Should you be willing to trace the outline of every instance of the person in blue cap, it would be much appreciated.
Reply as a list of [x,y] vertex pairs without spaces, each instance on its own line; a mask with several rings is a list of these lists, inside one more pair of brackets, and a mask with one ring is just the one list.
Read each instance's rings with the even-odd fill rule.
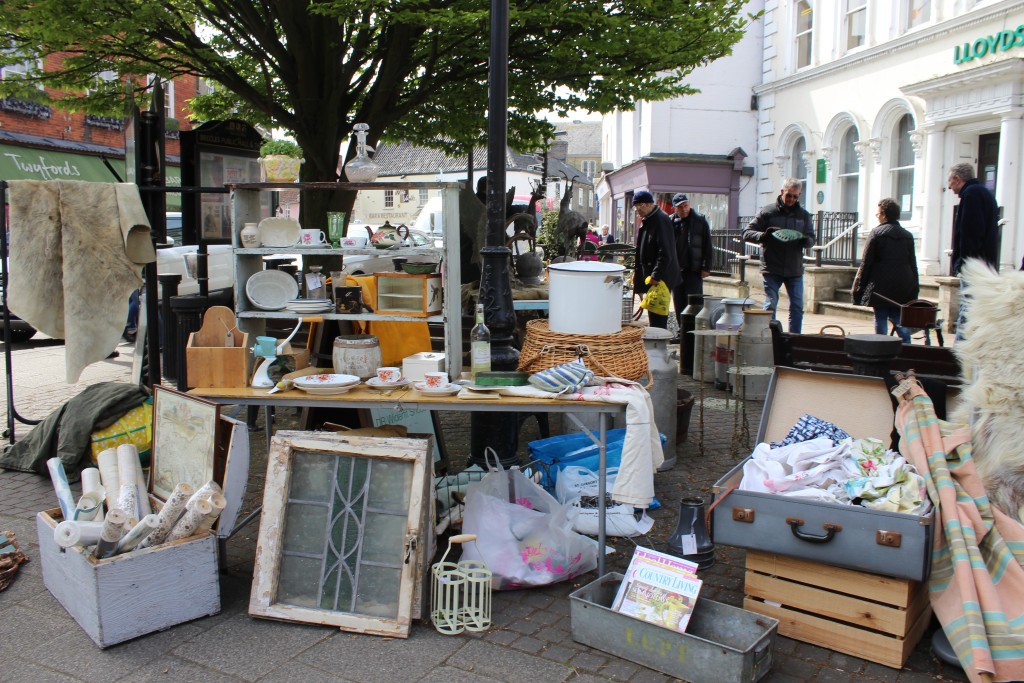
[[[660,281],[664,282],[671,293],[681,283],[681,275],[677,255],[673,225],[669,216],[657,206],[652,194],[646,190],[638,190],[633,193],[632,204],[641,220],[636,241],[636,254],[633,285],[635,294],[642,298],[649,288],[655,285]],[[668,316],[648,312],[649,326],[667,329]],[[649,276],[651,282],[645,282]]]
[[710,275],[712,259],[711,229],[705,217],[692,209],[687,194],[679,192],[671,198],[674,209],[673,223],[678,259],[681,271],[682,284],[673,291],[673,300],[678,313],[687,305],[687,295],[703,295],[703,279]]

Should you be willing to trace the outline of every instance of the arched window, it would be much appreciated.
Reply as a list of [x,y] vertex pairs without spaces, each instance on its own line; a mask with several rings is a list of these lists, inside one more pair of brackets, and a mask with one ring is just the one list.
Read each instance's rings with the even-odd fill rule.
[[891,184],[893,198],[900,204],[902,210],[900,218],[904,220],[910,219],[912,214],[914,175],[914,154],[910,136],[910,132],[914,124],[911,114],[905,114],[897,123],[893,130],[890,142],[891,155],[890,160]]
[[858,208],[860,164],[855,145],[859,138],[857,130],[854,126],[850,126],[843,136],[840,149],[839,160],[840,210],[844,212],[856,212]]
[[790,171],[789,176],[796,178],[802,181],[805,191],[808,186],[808,170],[804,155],[806,151],[806,142],[803,136],[799,136],[794,142],[791,154],[790,163]]

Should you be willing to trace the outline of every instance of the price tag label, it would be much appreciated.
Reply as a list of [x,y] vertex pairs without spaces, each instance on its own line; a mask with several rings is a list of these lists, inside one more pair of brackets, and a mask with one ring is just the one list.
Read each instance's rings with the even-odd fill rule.
[[695,534],[681,536],[681,542],[682,550],[684,555],[692,555],[697,553],[697,543]]

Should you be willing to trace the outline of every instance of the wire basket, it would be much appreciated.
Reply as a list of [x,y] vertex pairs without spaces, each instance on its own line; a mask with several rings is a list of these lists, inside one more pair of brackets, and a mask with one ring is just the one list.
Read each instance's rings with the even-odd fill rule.
[[492,585],[492,573],[483,562],[468,560],[456,563],[446,560],[454,544],[459,544],[476,540],[476,536],[470,533],[450,537],[448,546],[440,561],[432,565],[431,619],[437,631],[445,635],[456,635],[465,631],[477,632],[489,629],[491,625]]
[[544,318],[528,322],[526,336],[520,356],[518,371],[534,373],[580,358],[597,376],[616,377],[634,381],[646,380],[646,387],[650,387],[653,382],[643,341],[645,326],[625,325],[618,333],[598,335],[583,335],[552,332]]

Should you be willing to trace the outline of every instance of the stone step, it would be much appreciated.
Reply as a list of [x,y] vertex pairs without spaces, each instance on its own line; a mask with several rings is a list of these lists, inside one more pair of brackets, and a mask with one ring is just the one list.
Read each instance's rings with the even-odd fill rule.
[[847,298],[847,302],[833,301],[827,301],[819,303],[817,313],[856,320],[861,320],[874,321],[874,313],[872,308],[848,303],[849,299]]
[[[927,289],[923,284],[920,288],[918,298],[930,301],[936,305],[938,302],[938,287],[934,286]],[[837,303],[850,303],[852,294],[852,288],[836,288],[833,301]]]

